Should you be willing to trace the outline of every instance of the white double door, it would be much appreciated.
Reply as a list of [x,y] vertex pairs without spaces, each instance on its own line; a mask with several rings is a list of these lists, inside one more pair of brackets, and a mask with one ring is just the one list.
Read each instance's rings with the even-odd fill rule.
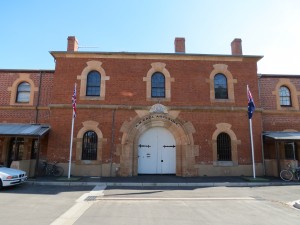
[[174,138],[171,132],[165,128],[159,127],[153,127],[142,134],[139,140],[138,147],[138,174],[176,174],[176,143]]

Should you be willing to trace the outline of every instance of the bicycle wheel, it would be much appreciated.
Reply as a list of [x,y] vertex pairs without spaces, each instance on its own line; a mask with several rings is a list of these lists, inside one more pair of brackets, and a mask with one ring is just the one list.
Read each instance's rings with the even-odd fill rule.
[[53,168],[53,175],[56,176],[62,176],[64,172],[63,168],[58,166],[55,166],[55,168]]
[[283,170],[280,172],[280,176],[282,180],[287,181],[291,181],[293,178],[293,173],[291,171],[287,170]]

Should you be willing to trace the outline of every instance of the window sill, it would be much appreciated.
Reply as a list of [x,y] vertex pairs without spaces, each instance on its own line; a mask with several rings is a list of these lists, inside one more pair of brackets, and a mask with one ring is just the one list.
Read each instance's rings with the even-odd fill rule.
[[211,102],[214,103],[234,103],[235,102],[234,99],[211,99]]
[[214,161],[213,164],[213,166],[220,167],[230,167],[235,166],[235,163],[232,161]]
[[104,97],[98,96],[80,96],[80,100],[104,100]]
[[148,101],[162,102],[171,101],[171,99],[169,98],[147,98]]
[[76,165],[100,165],[101,163],[101,161],[97,160],[78,160],[77,162],[76,160]]
[[20,103],[16,102],[12,104],[9,105],[14,106],[33,106],[33,104],[29,102]]
[[289,106],[280,106],[279,110],[284,111],[297,111],[300,109],[295,107]]

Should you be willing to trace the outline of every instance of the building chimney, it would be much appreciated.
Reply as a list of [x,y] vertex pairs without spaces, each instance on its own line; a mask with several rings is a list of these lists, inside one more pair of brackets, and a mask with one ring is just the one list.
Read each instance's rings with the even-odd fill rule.
[[237,38],[235,39],[231,42],[231,47],[232,55],[243,55],[242,50],[242,43],[241,45],[242,40]]
[[68,42],[67,51],[70,52],[74,52],[78,50],[78,42],[75,36],[69,36],[68,38]]
[[175,44],[174,42],[175,46],[175,53],[185,53],[185,38],[175,38]]

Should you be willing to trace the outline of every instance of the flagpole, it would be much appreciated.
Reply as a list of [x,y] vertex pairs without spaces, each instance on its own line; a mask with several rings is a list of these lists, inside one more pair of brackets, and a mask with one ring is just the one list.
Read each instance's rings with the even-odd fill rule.
[[71,173],[72,154],[73,138],[74,125],[74,121],[76,116],[76,84],[75,82],[74,91],[72,97],[72,110],[73,108],[72,113],[73,111],[72,116],[72,124],[71,129],[70,146],[69,161],[68,174],[68,179],[70,179]]
[[68,175],[68,179],[70,179],[71,169],[71,165],[72,159],[71,161],[72,157],[72,150],[73,138],[74,122],[74,114],[73,112],[72,121],[71,135],[70,142],[70,149],[69,160]]
[[251,150],[252,160],[253,176],[254,180],[256,177],[255,162],[254,149],[253,140],[252,123],[252,115],[254,111],[255,107],[253,100],[253,98],[248,86],[247,84],[247,88],[248,106],[248,112],[249,124],[250,134]]
[[251,148],[252,156],[253,172],[253,176],[254,180],[256,178],[255,167],[255,162],[254,151],[253,142],[252,127],[252,119],[249,119],[250,134]]

